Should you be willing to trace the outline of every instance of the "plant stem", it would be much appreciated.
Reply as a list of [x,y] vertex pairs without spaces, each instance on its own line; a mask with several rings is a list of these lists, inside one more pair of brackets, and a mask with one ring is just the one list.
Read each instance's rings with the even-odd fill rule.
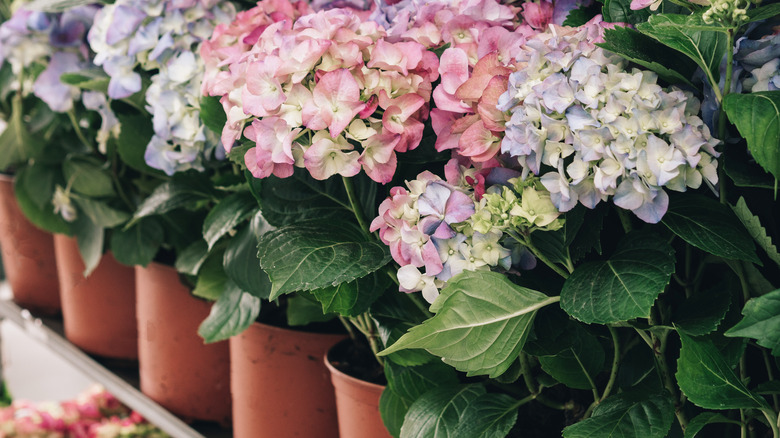
[[613,361],[609,379],[600,399],[599,402],[601,402],[609,396],[615,384],[620,362],[620,346],[619,339],[616,329],[610,326],[607,326],[613,341]]
[[677,388],[673,380],[666,361],[665,352],[667,335],[659,338],[651,331],[650,336],[652,340],[653,350],[655,360],[657,369],[666,388],[673,397],[675,408],[675,414],[682,429],[684,432],[688,424],[688,420],[682,409],[682,397]]
[[768,421],[769,425],[772,430],[773,438],[780,438],[780,426],[777,425],[780,423],[780,418],[775,412],[768,408],[760,409]]
[[87,139],[84,135],[80,127],[76,118],[75,111],[72,109],[67,112],[68,117],[77,136],[80,141],[88,150],[93,151],[96,149]]
[[353,181],[350,178],[342,176],[342,179],[352,211],[362,230],[367,236],[370,236],[369,225],[362,209],[358,198],[356,192]]
[[528,357],[525,352],[521,352],[519,356],[519,361],[521,366],[521,370],[525,384],[529,392],[533,395],[540,393],[531,375],[530,369],[530,365],[528,361]]
[[536,258],[540,260],[546,265],[558,274],[565,279],[567,279],[571,273],[564,270],[551,261],[543,254],[538,250],[532,242],[529,236],[526,236],[523,241],[519,242],[526,246],[533,254]]
[[[769,381],[774,381],[774,373],[772,370],[770,359],[768,353],[766,349],[761,348],[761,350]],[[775,411],[780,411],[780,406],[779,399],[777,394],[772,394],[773,406]]]
[[354,341],[357,339],[353,326],[350,322],[346,320],[343,316],[339,315],[338,317],[341,323],[344,327],[348,333],[349,337]]

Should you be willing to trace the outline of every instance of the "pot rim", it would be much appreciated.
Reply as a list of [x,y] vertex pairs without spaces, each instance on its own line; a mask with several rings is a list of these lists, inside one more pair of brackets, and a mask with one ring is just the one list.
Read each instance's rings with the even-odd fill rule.
[[329,356],[333,349],[342,342],[349,340],[348,338],[338,343],[329,349],[323,357],[323,361],[333,376],[335,375],[349,382],[354,385],[370,387],[383,390],[386,388],[386,385],[382,385],[357,378],[346,373],[338,369],[330,363]]
[[348,335],[344,333],[322,333],[304,330],[298,330],[282,327],[261,322],[256,320],[246,330],[254,326],[259,326],[266,330],[284,333],[299,333],[303,335],[317,337],[334,337],[343,338]]

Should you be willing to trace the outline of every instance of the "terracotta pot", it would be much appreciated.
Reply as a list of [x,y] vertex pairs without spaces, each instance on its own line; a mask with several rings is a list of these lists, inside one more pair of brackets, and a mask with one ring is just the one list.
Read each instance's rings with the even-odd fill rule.
[[335,390],[340,438],[392,438],[382,421],[379,410],[379,400],[385,386],[365,381],[351,376],[335,368],[331,362],[333,357],[331,351],[325,357],[324,361],[331,374],[332,382]]
[[57,234],[54,239],[58,275],[61,287],[60,292],[65,335],[73,343],[87,352],[102,356],[121,359],[138,359],[137,341],[137,325],[135,315],[135,281],[133,268],[119,264],[110,253],[105,253],[94,271],[86,279],[83,274],[85,268],[75,238]]
[[42,314],[56,314],[60,312],[59,284],[57,274],[52,235],[37,228],[25,218],[16,200],[13,184],[13,178],[0,174],[0,246],[2,250],[2,261],[6,276],[13,292],[13,300],[21,306]]
[[231,365],[231,385],[233,397],[233,429],[235,438],[285,438],[290,437],[313,438],[335,438],[339,436],[334,395],[328,372],[321,358],[329,348],[345,336],[340,335],[311,333],[280,328],[254,322],[245,332],[230,339]]
[[198,327],[210,312],[210,304],[191,295],[189,288],[181,283],[177,272],[174,268],[151,262],[146,268],[136,265],[137,305],[137,315],[139,331],[139,360],[141,391],[173,413],[189,420],[193,419],[215,421],[229,426],[231,416],[229,348],[227,341],[206,345],[197,333]]

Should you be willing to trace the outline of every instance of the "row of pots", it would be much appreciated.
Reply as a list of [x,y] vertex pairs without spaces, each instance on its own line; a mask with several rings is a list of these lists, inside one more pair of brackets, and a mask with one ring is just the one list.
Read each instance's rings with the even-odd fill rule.
[[215,421],[225,425],[232,423],[235,437],[390,437],[378,416],[378,401],[383,387],[358,380],[337,370],[323,359],[330,348],[345,337],[341,335],[311,333],[280,328],[258,323],[228,341],[205,345],[197,333],[198,326],[209,313],[210,304],[193,296],[173,268],[154,263],[134,269],[120,264],[107,252],[95,270],[85,279],[84,268],[75,239],[62,235],[53,236],[37,229],[22,216],[14,198],[12,185],[0,181],[0,246],[7,277],[18,305],[48,314],[62,312],[66,338],[90,354],[130,361],[138,360],[142,392],[173,413],[187,420]]

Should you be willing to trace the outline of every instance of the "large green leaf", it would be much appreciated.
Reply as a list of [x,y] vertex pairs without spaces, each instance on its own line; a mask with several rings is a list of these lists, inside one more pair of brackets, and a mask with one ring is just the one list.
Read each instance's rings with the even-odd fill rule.
[[299,294],[288,296],[286,310],[287,324],[291,326],[304,326],[318,322],[325,322],[334,318],[335,314],[323,314],[320,304],[312,300]]
[[257,255],[257,237],[252,231],[251,226],[247,225],[229,240],[223,259],[223,264],[226,275],[242,289],[260,298],[268,299],[271,289],[271,283],[266,273],[261,269]]
[[176,180],[170,180],[159,185],[143,202],[138,208],[133,217],[133,222],[143,217],[158,214],[162,214],[181,207],[209,198],[210,194],[185,182]]
[[184,250],[180,252],[174,265],[179,272],[190,275],[197,275],[202,265],[206,260],[209,254],[208,248],[206,242],[203,240],[198,240],[185,248]]
[[441,387],[430,390],[420,397],[410,406],[401,429],[400,438],[452,438],[468,405],[480,396],[486,393],[485,388],[480,385],[464,385]]
[[517,420],[519,404],[517,400],[505,394],[490,394],[481,395],[470,403],[463,413],[459,425],[451,436],[459,438],[502,438],[507,436]]
[[750,22],[757,21],[778,16],[780,13],[780,3],[776,3],[772,4],[768,4],[760,7],[753,8],[747,11]]
[[632,10],[630,7],[630,1],[626,0],[605,0],[602,10],[603,17],[605,21],[615,23],[626,23],[635,24],[645,22],[651,14],[648,9]]
[[89,197],[104,197],[111,196],[115,193],[113,187],[113,182],[110,175],[108,175],[100,165],[86,160],[70,158],[63,163],[63,171],[66,181],[68,181],[73,191]]
[[93,199],[72,194],[71,197],[79,207],[82,213],[86,214],[92,222],[99,226],[107,228],[112,228],[124,223],[130,218],[130,214],[124,211],[109,206],[106,202],[98,201]]
[[690,420],[685,430],[684,438],[695,438],[703,428],[709,424],[718,423],[726,423],[730,424],[741,425],[739,421],[729,419],[721,414],[713,412],[703,412]]
[[731,305],[731,289],[725,284],[719,284],[719,285],[707,290],[698,293],[689,298],[678,307],[675,316],[673,320],[678,328],[683,330],[690,335],[697,336],[708,334],[716,330],[725,316]]
[[443,361],[470,375],[485,374],[495,377],[506,371],[522,350],[537,310],[558,301],[558,297],[549,297],[539,292],[512,284],[503,274],[486,271],[462,273],[450,280],[430,309],[436,315],[411,329],[395,343],[379,354],[385,355],[407,348],[422,348],[437,356],[442,357]]
[[[377,327],[377,332],[384,347],[390,346],[403,336],[409,329],[423,322],[430,316],[427,312],[423,313],[405,294],[389,292],[383,295],[372,305],[369,311]],[[385,356],[389,361],[402,366],[415,366],[438,360],[439,359],[422,349],[404,349]]]
[[675,416],[674,408],[672,402],[666,393],[654,394],[648,394],[642,391],[630,391],[609,397],[596,407],[591,417],[564,429],[563,436],[569,438],[666,438]]
[[400,430],[409,407],[421,396],[429,390],[439,387],[451,387],[458,384],[458,379],[454,369],[441,362],[434,362],[419,366],[398,366],[388,361],[385,365],[385,373],[388,383],[380,399],[379,408],[383,421],[391,434],[396,437],[400,435]]
[[147,165],[144,156],[148,144],[154,133],[151,118],[140,114],[129,114],[118,111],[117,116],[121,126],[121,131],[116,141],[117,145],[117,150],[123,162],[133,168],[144,172],[153,174],[164,175],[164,173]]
[[349,317],[356,316],[365,312],[377,298],[381,296],[390,285],[390,279],[384,272],[378,271],[353,281],[313,290],[312,292],[316,299],[321,303],[323,312],[327,313],[332,312]]
[[217,134],[221,134],[227,121],[227,118],[221,103],[219,102],[220,98],[215,96],[203,96],[200,101],[200,117],[203,121],[205,126]]
[[[20,169],[15,178],[14,191],[15,196],[20,208],[26,217],[37,227],[53,233],[70,234],[69,224],[59,215],[54,213],[54,209],[50,201],[54,191],[53,183],[49,180],[49,184],[45,184],[41,186],[37,184],[47,180],[39,178],[33,170],[34,165]],[[48,201],[41,204],[37,201],[38,196],[42,193],[48,194]]]
[[146,266],[153,260],[163,242],[164,236],[164,231],[162,225],[154,218],[147,218],[142,220],[127,230],[114,229],[112,233],[110,242],[110,246],[115,257],[119,262],[130,266],[135,265]]
[[39,138],[34,137],[28,132],[28,128],[23,118],[24,112],[21,95],[17,94],[12,100],[12,113],[7,127],[0,135],[0,171],[8,171],[11,167],[16,166],[39,154],[43,147],[42,143]]
[[359,233],[351,232],[343,225],[336,227],[330,224],[313,224],[287,226],[268,233],[261,237],[258,247],[258,256],[261,266],[269,276],[273,285],[270,297],[272,300],[284,294],[300,290],[312,290],[355,280],[379,269],[390,261],[390,254],[386,246],[380,243],[363,241]]
[[88,216],[81,215],[72,223],[71,227],[77,240],[79,251],[85,266],[84,277],[87,277],[98,265],[103,255],[104,249],[105,230],[92,222]]
[[711,341],[703,338],[694,338],[687,335],[683,331],[678,331],[682,343],[676,376],[679,387],[692,403],[706,409],[737,409],[760,408],[765,407],[766,402],[758,396],[749,391],[727,363]]
[[741,321],[727,331],[724,335],[732,337],[744,337],[756,339],[758,344],[772,350],[772,354],[776,356],[780,356],[780,288],[765,295],[751,299],[747,302],[742,310],[744,317]]
[[596,337],[588,332],[578,324],[572,322],[554,343],[561,349],[552,355],[540,356],[538,359],[542,369],[558,381],[569,387],[579,389],[590,389],[594,386],[596,376],[604,366],[605,356],[604,350]]
[[688,15],[670,14],[659,14],[650,16],[647,22],[637,24],[636,27],[638,31],[655,39],[663,44],[681,52],[690,58],[712,78],[712,82],[717,83],[720,77],[719,67],[728,48],[728,39],[726,33],[714,29],[702,30],[701,14]]
[[305,172],[296,171],[292,177],[282,179],[274,177],[266,178],[260,182],[258,192],[264,217],[274,226],[283,226],[307,220],[325,220],[344,215],[348,204],[344,201],[339,201],[342,197],[343,188],[339,179],[331,178],[325,181],[319,181],[315,180]]
[[731,208],[745,227],[748,232],[753,238],[755,242],[767,255],[776,265],[780,266],[780,254],[777,249],[770,236],[767,235],[767,231],[762,225],[760,219],[751,212],[746,203],[743,197],[740,197],[736,205]]
[[670,83],[692,85],[690,81],[697,67],[695,63],[684,57],[678,56],[671,56],[668,48],[655,40],[632,29],[620,26],[610,29],[606,29],[604,35],[605,43],[596,44],[602,48],[619,55],[630,61],[656,72],[660,78]]
[[195,288],[192,291],[193,295],[213,301],[218,299],[224,291],[229,280],[223,266],[223,251],[215,251],[208,256],[199,269]]
[[561,294],[561,307],[570,315],[586,323],[613,323],[641,317],[649,317],[653,303],[669,282],[674,269],[675,261],[672,248],[656,235],[648,233],[633,233],[626,236],[620,243],[614,254],[606,261],[592,262],[580,265],[565,282]]
[[223,292],[212,306],[209,316],[202,322],[198,329],[198,334],[208,343],[224,340],[242,332],[254,322],[259,314],[261,305],[261,300],[249,293],[243,291],[236,285],[228,280]]
[[699,195],[687,194],[683,196],[672,196],[667,211],[661,222],[678,236],[695,247],[720,257],[760,263],[755,251],[755,246],[750,235],[742,224],[729,207],[709,198]]
[[204,221],[203,226],[203,236],[208,244],[210,250],[220,238],[238,225],[243,221],[253,215],[257,209],[257,204],[250,192],[238,192],[228,196],[222,200],[209,212]]
[[752,155],[755,159],[765,170],[773,175],[776,179],[780,179],[780,91],[767,91],[744,94],[733,93],[726,96],[723,103],[723,109],[745,139]]

